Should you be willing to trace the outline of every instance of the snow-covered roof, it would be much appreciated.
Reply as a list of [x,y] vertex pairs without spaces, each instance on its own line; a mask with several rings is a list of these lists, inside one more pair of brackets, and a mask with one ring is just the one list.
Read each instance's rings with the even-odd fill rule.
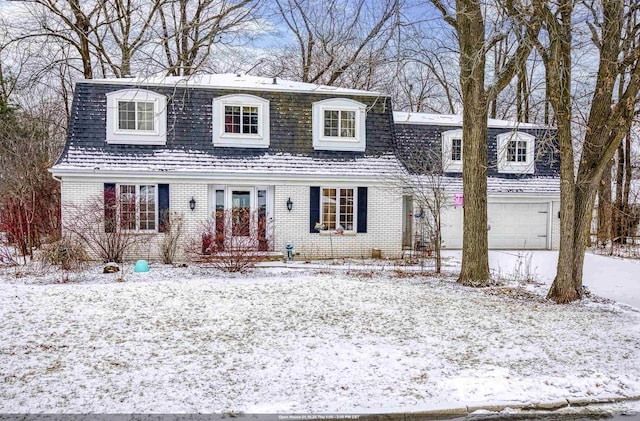
[[[457,126],[462,127],[462,115],[450,114],[436,114],[409,112],[393,112],[394,124],[417,124],[428,125],[451,126]],[[515,121],[492,119],[488,119],[488,127],[497,128],[545,129],[549,127],[540,124],[528,123],[522,123]]]
[[161,173],[168,176],[185,174],[204,177],[215,176],[243,176],[273,178],[306,178],[321,177],[330,178],[334,177],[379,179],[392,176],[401,170],[401,165],[396,156],[390,153],[379,156],[364,156],[352,159],[333,159],[294,155],[285,153],[265,154],[250,157],[232,156],[217,156],[200,151],[176,149],[166,149],[151,151],[145,154],[117,155],[98,149],[87,150],[70,147],[64,160],[55,165],[52,169],[53,174],[80,172],[86,173],[121,172],[133,173],[144,175]]
[[[558,177],[541,177],[519,178],[510,178],[488,177],[487,182],[487,186],[488,194],[527,194],[538,195],[542,194],[553,195],[560,195],[560,183]],[[439,184],[443,187],[445,191],[452,193],[463,193],[463,183],[461,177],[449,177],[445,176],[440,178]],[[429,182],[434,180],[426,180]]]
[[304,92],[324,94],[344,94],[364,96],[381,96],[382,94],[377,92],[321,85],[269,77],[263,77],[241,74],[225,73],[227,74],[199,74],[188,76],[158,76],[102,79],[90,79],[78,81],[78,83],[119,84],[138,86],[162,86],[200,88],[217,88],[247,90],[293,92]]

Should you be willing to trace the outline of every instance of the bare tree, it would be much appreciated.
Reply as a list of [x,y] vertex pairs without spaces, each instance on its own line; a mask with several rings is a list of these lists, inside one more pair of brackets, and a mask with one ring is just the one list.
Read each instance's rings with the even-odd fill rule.
[[[346,1],[328,0],[317,1],[305,0],[276,0],[279,17],[292,34],[295,40],[292,46],[288,46],[276,60],[271,63],[274,74],[292,78],[306,82],[330,85],[347,85],[351,87],[366,88],[371,85],[372,73],[378,64],[386,61],[386,48],[392,39],[397,22],[400,5],[400,0],[385,0],[381,1],[361,0]],[[296,63],[291,70],[291,62]]]
[[240,31],[247,33],[251,32],[250,25],[258,25],[253,18],[257,8],[258,0],[242,0],[235,2],[224,0],[177,0],[165,3],[158,9],[159,15],[159,28],[160,44],[163,49],[167,74],[175,76],[186,75],[192,75],[208,61],[213,48],[216,44],[229,44],[237,41],[240,36]]
[[[627,135],[637,107],[640,90],[640,48],[637,42],[640,28],[636,25],[625,25],[625,20],[635,16],[638,3],[630,0],[606,0],[589,2],[584,5],[591,11],[590,31],[598,53],[598,66],[595,78],[586,128],[582,141],[580,158],[576,175],[574,170],[572,129],[571,62],[572,17],[574,5],[572,0],[562,0],[558,2],[544,2],[543,9],[544,23],[547,34],[537,41],[537,48],[544,60],[547,72],[548,91],[558,126],[561,167],[560,251],[556,276],[548,295],[550,299],[560,303],[570,302],[581,298],[584,257],[595,195],[603,175],[623,138]],[[622,72],[628,72],[628,79],[624,80],[618,77]],[[616,81],[623,84],[618,92]]]
[[[515,2],[510,2],[509,15],[528,16],[528,26],[519,25],[511,27],[511,32],[518,40],[514,53],[506,60],[494,77],[493,84],[485,86],[487,53],[508,35],[503,32],[497,32],[487,40],[484,11],[485,7],[480,0],[457,0],[456,9],[452,11],[442,0],[431,0],[457,34],[460,51],[460,79],[463,107],[463,182],[464,202],[462,267],[458,282],[466,285],[483,286],[489,282],[487,205],[487,121],[490,104],[508,84],[531,52],[532,46],[531,40],[537,36],[540,27],[537,22],[539,13],[535,8]],[[515,22],[507,21],[505,25]]]
[[[448,206],[443,176],[441,154],[428,141],[424,143],[408,143],[402,142],[398,146],[398,152],[404,164],[403,171],[388,181],[392,188],[412,196],[413,208],[411,212],[417,216],[417,220],[427,228],[426,233],[421,233],[412,244],[412,248],[420,251],[428,244],[432,247],[435,257],[435,268],[437,273],[441,273],[442,257],[442,232],[441,219],[443,210]],[[412,231],[418,231],[420,227],[408,227]],[[419,240],[420,244],[416,244]]]

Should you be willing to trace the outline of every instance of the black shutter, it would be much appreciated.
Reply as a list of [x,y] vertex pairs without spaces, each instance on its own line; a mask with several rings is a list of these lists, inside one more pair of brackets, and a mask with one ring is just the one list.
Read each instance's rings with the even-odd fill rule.
[[111,233],[115,231],[116,223],[116,187],[115,183],[104,183],[104,192],[103,196],[104,200],[104,228],[106,233]]
[[167,222],[169,222],[169,210],[170,206],[169,197],[169,184],[158,184],[158,217],[159,223],[158,232],[165,232],[167,227]]
[[318,233],[319,231],[315,229],[315,224],[320,222],[320,187],[311,186],[310,189],[310,233]]
[[358,217],[357,224],[357,233],[367,233],[367,203],[368,187],[358,187],[358,192],[357,213]]

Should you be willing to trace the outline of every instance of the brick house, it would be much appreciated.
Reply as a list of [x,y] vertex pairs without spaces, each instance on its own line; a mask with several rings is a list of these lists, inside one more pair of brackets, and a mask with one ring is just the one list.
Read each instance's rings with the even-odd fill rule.
[[[63,223],[71,223],[64,206],[81,204],[91,197],[116,197],[125,204],[106,217],[147,237],[146,247],[137,254],[151,258],[156,257],[163,229],[163,219],[170,212],[184,216],[186,238],[197,236],[203,222],[218,210],[254,212],[272,227],[258,233],[274,251],[282,251],[288,243],[304,257],[371,256],[372,249],[379,249],[384,257],[398,257],[407,246],[405,231],[415,229],[412,218],[415,211],[402,191],[388,182],[403,171],[408,149],[426,145],[442,149],[443,159],[451,161],[445,175],[451,178],[452,193],[461,185],[456,171],[459,144],[456,125],[428,124],[428,115],[393,113],[390,97],[380,93],[243,75],[225,74],[177,77],[83,80],[76,84],[68,137],[63,153],[50,171],[61,182]],[[509,144],[509,157],[500,158],[516,173],[495,172],[496,183],[520,191],[490,190],[490,203],[503,204],[504,212],[523,211],[538,215],[531,203],[544,204],[548,220],[536,219],[548,237],[544,243],[522,244],[526,248],[552,248],[555,223],[550,217],[559,199],[557,168],[545,153],[533,171],[521,163],[536,159],[533,152],[539,129],[522,131],[517,127],[505,127],[491,133],[494,141]],[[458,247],[457,236],[461,238],[460,209],[451,206],[445,247]],[[248,219],[230,221],[225,235],[235,235],[242,224],[251,230],[263,230]],[[527,236],[542,235],[528,229]],[[515,151],[510,142],[515,132]]]

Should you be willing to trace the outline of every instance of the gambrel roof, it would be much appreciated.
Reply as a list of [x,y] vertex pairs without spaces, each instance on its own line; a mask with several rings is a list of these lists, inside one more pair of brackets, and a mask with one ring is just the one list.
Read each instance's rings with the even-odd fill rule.
[[[266,83],[266,78],[242,77],[243,82],[221,86],[234,79],[236,75],[212,75],[199,78],[191,78],[181,83],[182,78],[86,80],[76,85],[70,125],[65,149],[52,170],[54,174],[90,172],[133,172],[192,173],[215,175],[261,174],[267,176],[318,176],[380,178],[400,170],[402,166],[393,153],[393,122],[390,98],[377,93],[278,80],[276,85]],[[167,132],[165,145],[110,144],[106,142],[106,94],[133,86],[167,96],[166,118]],[[270,104],[270,142],[268,148],[215,147],[212,141],[212,103],[213,99],[234,94],[251,94],[266,99]],[[348,98],[366,105],[366,148],[365,152],[315,150],[312,143],[312,104],[328,98]]]

